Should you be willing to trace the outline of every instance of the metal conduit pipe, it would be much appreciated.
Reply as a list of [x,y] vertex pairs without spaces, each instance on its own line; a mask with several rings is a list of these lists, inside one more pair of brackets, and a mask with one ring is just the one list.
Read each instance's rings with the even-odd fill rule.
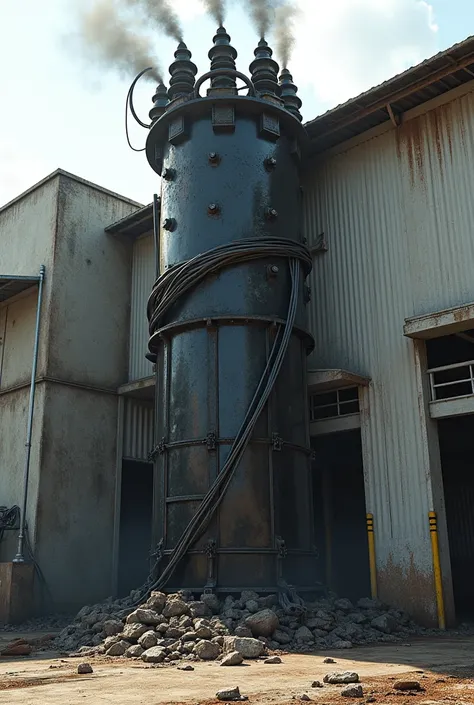
[[19,534],[18,537],[17,552],[13,562],[19,563],[25,561],[24,554],[24,545],[26,529],[26,517],[30,466],[31,452],[31,446],[34,412],[34,407],[36,387],[36,377],[39,347],[40,324],[43,293],[43,288],[45,273],[45,266],[41,265],[39,274],[37,306],[34,341],[33,356],[30,390],[28,416],[25,465],[23,485],[23,494]]

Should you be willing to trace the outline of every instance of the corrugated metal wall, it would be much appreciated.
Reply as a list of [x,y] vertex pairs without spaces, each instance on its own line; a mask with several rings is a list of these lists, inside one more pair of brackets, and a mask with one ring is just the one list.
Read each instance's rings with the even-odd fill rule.
[[155,270],[154,247],[152,235],[147,235],[135,240],[133,252],[132,277],[130,347],[129,364],[129,381],[135,381],[152,375],[152,364],[145,358],[148,342],[148,327],[146,313],[147,302],[155,279]]
[[432,501],[422,403],[419,398],[413,342],[403,337],[404,318],[449,307],[474,300],[474,239],[473,235],[474,211],[470,177],[474,160],[474,97],[471,93],[336,155],[321,155],[305,186],[305,226],[309,242],[316,244],[318,235],[324,231],[330,251],[315,258],[312,279],[311,327],[317,343],[310,364],[313,369],[340,367],[372,378],[363,406],[362,417],[368,511],[375,514],[378,562],[381,578],[397,586],[403,577],[414,593],[431,586],[431,560],[427,516]]
[[153,402],[144,402],[131,398],[125,399],[124,418],[123,457],[136,460],[147,461],[148,455],[153,448],[154,428],[154,407]]

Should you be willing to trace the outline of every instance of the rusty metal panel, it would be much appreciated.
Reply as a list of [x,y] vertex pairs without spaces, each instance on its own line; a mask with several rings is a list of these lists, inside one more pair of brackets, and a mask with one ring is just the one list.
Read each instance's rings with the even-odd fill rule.
[[155,279],[155,266],[153,236],[149,234],[139,238],[134,242],[133,249],[130,333],[129,374],[129,381],[134,381],[151,376],[153,372],[151,363],[145,358],[148,342],[148,325],[146,315],[146,307],[151,288]]
[[148,403],[131,398],[125,400],[124,419],[123,450],[123,457],[130,459],[142,461],[147,461],[148,455],[153,448],[154,426],[154,415],[153,402]]
[[[415,597],[433,582],[427,517],[433,503],[433,483],[430,456],[434,449],[430,444],[420,380],[413,343],[403,336],[403,322],[408,317],[454,306],[474,300],[472,265],[474,258],[474,240],[472,233],[474,206],[471,193],[471,175],[474,152],[474,96],[473,92],[405,122],[402,126],[347,148],[323,155],[307,173],[305,188],[305,233],[311,246],[316,246],[323,232],[330,251],[315,256],[312,278],[311,331],[317,343],[309,365],[314,369],[339,367],[371,378],[371,385],[361,391],[361,415],[368,509],[377,517],[377,556],[381,583],[399,590],[404,580]],[[426,620],[434,606],[426,604]]]

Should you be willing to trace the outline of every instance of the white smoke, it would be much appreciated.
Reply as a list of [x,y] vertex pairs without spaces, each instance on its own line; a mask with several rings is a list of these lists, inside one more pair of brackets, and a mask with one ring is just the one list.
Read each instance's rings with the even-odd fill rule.
[[300,12],[295,29],[297,40],[290,63],[290,68],[297,84],[311,88],[319,102],[331,107],[353,97],[434,54],[437,50],[437,27],[435,23],[432,6],[424,0],[334,0],[327,2],[320,0],[298,0]]

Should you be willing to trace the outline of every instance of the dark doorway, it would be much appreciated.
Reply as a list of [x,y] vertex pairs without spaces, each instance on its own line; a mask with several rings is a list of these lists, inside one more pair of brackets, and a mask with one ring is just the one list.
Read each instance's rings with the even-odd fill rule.
[[131,590],[141,586],[146,579],[149,572],[149,556],[151,544],[152,511],[153,493],[153,465],[146,463],[128,460],[124,460],[122,468],[122,481],[120,527],[119,562],[118,589],[121,596],[128,594]]
[[472,580],[474,573],[474,468],[473,464],[474,450],[474,415],[443,419],[438,422],[438,427],[443,479],[452,575],[457,620],[474,617],[474,590]]
[[366,522],[366,506],[360,429],[312,437],[312,445],[316,454],[314,465],[314,485],[315,528],[325,583],[328,588],[342,597],[347,597],[353,600],[370,595],[370,579]]

